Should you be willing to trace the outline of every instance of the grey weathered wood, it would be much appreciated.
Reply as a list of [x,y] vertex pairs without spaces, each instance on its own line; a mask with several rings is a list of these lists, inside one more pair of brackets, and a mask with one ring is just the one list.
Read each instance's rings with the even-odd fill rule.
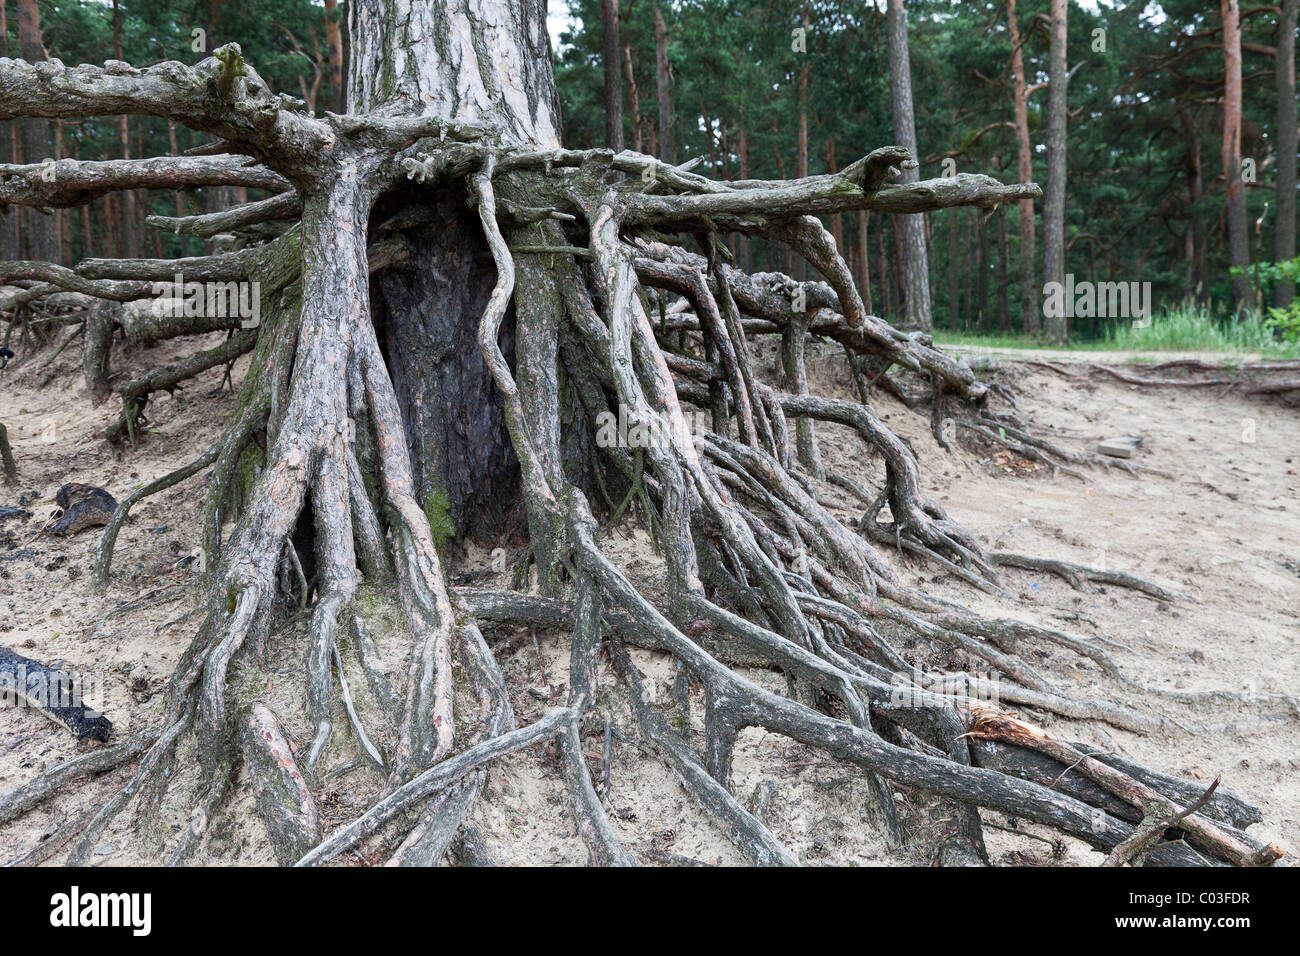
[[243,751],[256,795],[259,811],[267,826],[276,855],[283,866],[294,862],[320,841],[320,824],[311,791],[297,763],[274,713],[264,704],[254,702],[243,717],[241,731]]

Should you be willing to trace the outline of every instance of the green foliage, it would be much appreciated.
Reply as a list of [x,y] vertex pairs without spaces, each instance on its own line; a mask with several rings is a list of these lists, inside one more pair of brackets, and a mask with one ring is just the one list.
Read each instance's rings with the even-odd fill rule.
[[[1151,281],[1154,302],[1178,303],[1191,295],[1216,314],[1228,311],[1230,300],[1226,239],[1221,228],[1225,195],[1219,162],[1224,54],[1215,41],[1218,7],[1200,0],[1163,0],[1158,6],[1141,3],[1070,4],[1068,42],[1070,119],[1065,271],[1090,281]],[[703,157],[703,173],[738,179],[742,157],[749,177],[786,178],[795,176],[800,112],[807,116],[810,173],[826,172],[831,142],[840,168],[872,148],[893,143],[884,4],[857,0],[663,0],[672,82],[675,161]],[[908,0],[909,45],[921,178],[940,177],[949,159],[959,172],[984,173],[1008,182],[1018,180],[1006,4],[995,0]],[[1041,291],[1041,225],[1035,275],[1020,276],[1018,208],[1005,208],[1007,313],[1000,313],[998,223],[955,208],[928,215],[930,278],[936,326],[970,335],[1007,334],[1020,330],[1020,283]],[[601,26],[599,0],[569,0],[574,24],[557,52],[557,80],[565,110],[565,143],[574,148],[603,144]],[[633,61],[643,137],[657,124],[653,3],[627,2],[620,5],[621,38]],[[1275,174],[1261,160],[1275,151],[1275,94],[1269,73],[1251,74],[1249,47],[1244,103],[1243,155],[1259,161],[1261,184]],[[872,215],[868,242],[875,312],[896,320],[899,302],[892,217]],[[1028,83],[1033,87],[1046,77],[1048,0],[1020,0],[1017,6]],[[1039,87],[1028,99],[1033,180],[1046,181],[1045,89]],[[1244,44],[1274,45],[1277,16],[1267,13],[1242,20]],[[789,269],[776,248],[755,240],[750,265],[756,269]],[[1075,339],[1104,340],[1107,319],[1072,319]],[[854,217],[842,217],[842,245],[855,267],[858,255]],[[1272,195],[1267,189],[1247,189],[1248,216],[1255,221]],[[801,26],[805,8],[809,19],[806,54],[791,51],[791,30]],[[1261,248],[1270,250],[1273,230],[1296,227],[1266,215]],[[1186,243],[1199,235],[1203,252],[1189,263]],[[1193,199],[1193,167],[1199,169],[1200,199]],[[950,301],[949,274],[957,273],[957,299]],[[632,146],[633,117],[626,115],[625,140]],[[801,101],[798,80],[807,69],[807,91]]]
[[[325,57],[325,11],[316,0],[246,0],[240,3],[213,3],[208,0],[119,0],[121,58],[139,67],[171,59],[194,65],[225,43],[237,42],[247,63],[256,69],[274,91],[303,97],[312,84],[317,58]],[[38,0],[42,40],[49,56],[70,64],[101,64],[114,57],[113,5],[105,0]],[[109,116],[62,122],[62,156],[96,161],[122,156],[117,117]],[[173,132],[165,119],[133,115],[128,122],[133,157],[170,156],[172,133],[181,152],[211,138],[177,124]],[[135,191],[136,202],[145,204],[144,213],[176,216],[175,195],[168,191]],[[85,248],[82,228],[71,229],[72,265],[88,255],[106,255],[98,222],[90,251]],[[159,235],[164,257],[180,256],[182,248],[194,255],[195,247],[168,233]],[[7,20],[7,56],[18,56],[16,5],[9,3]],[[204,190],[188,190],[182,194],[186,215],[205,211],[207,197]],[[152,255],[153,231],[141,236],[141,253]],[[104,198],[92,202],[96,220],[104,214]],[[327,83],[317,104],[318,111],[328,105]],[[36,157],[23,157],[22,161],[39,162],[53,150]]]
[[1106,347],[1122,350],[1199,351],[1257,353],[1269,358],[1287,358],[1300,356],[1300,342],[1279,340],[1274,331],[1274,323],[1255,312],[1248,313],[1239,321],[1233,320],[1228,312],[1217,316],[1205,307],[1185,303],[1172,308],[1165,307],[1153,315],[1149,325],[1141,329],[1129,324],[1116,324],[1109,329],[1106,336]]
[[[1249,268],[1232,267],[1229,273],[1234,276],[1244,276],[1254,282],[1265,302],[1270,299],[1272,290],[1280,280],[1300,281],[1300,258],[1276,262],[1261,262]],[[1285,342],[1300,344],[1300,298],[1293,298],[1292,302],[1284,308],[1270,307],[1267,311],[1268,318],[1264,323],[1272,333]]]
[[[1214,314],[1226,313],[1230,298],[1220,154],[1223,54],[1217,43],[1218,9],[1204,0],[1163,0],[1159,3],[1070,4],[1069,164],[1065,271],[1091,281],[1152,281],[1155,302],[1176,303],[1192,296]],[[667,21],[675,162],[702,159],[701,171],[719,178],[790,178],[797,174],[800,116],[807,118],[809,173],[845,166],[872,148],[893,143],[884,5],[876,0],[626,0],[620,5],[621,33],[639,96],[637,117],[625,92],[625,141],[652,152],[658,124],[653,13],[658,5]],[[921,177],[939,177],[948,168],[1018,180],[1006,4],[1000,0],[908,0],[909,47]],[[274,91],[307,97],[325,53],[325,12],[318,0],[252,0],[217,5],[206,0],[119,0],[122,58],[139,66],[170,58],[193,64],[232,40]],[[998,221],[953,208],[926,217],[936,326],[968,334],[1019,332],[1021,285],[1041,290],[1041,274],[1019,275],[1018,208],[1004,208],[1005,257],[998,245]],[[567,147],[603,144],[600,0],[567,0],[571,24],[554,56]],[[1261,186],[1276,176],[1275,96],[1269,62],[1254,51],[1276,44],[1277,16],[1264,6],[1241,23],[1247,52],[1242,155],[1257,159]],[[44,45],[65,63],[101,63],[114,56],[113,9],[105,0],[39,0]],[[874,312],[896,320],[899,299],[892,216],[872,215],[868,236]],[[116,116],[62,122],[63,155],[104,160],[121,155]],[[1027,80],[1034,87],[1046,76],[1048,0],[1021,0],[1017,5]],[[158,156],[172,153],[168,122],[152,117],[129,118],[133,156]],[[1038,87],[1028,98],[1033,180],[1045,180],[1044,113],[1047,91]],[[1248,217],[1264,221],[1251,256],[1267,256],[1275,230],[1297,228],[1263,211],[1270,189],[1247,189]],[[776,246],[758,238],[741,250],[741,265],[756,270],[800,270]],[[855,269],[859,257],[855,216],[828,219]],[[176,215],[173,193],[136,193],[151,214]],[[1087,340],[1107,337],[1106,319],[1075,319],[1072,334]],[[1267,288],[1286,264],[1261,263],[1246,270],[1254,287]],[[177,150],[195,147],[208,137],[177,126]],[[194,189],[184,193],[185,213],[202,212],[209,197]],[[1290,311],[1270,318],[1278,335],[1292,335],[1297,319]],[[792,50],[792,35],[807,15],[806,52]],[[181,237],[161,235],[163,256],[180,255]],[[87,255],[81,229],[72,229],[73,262]],[[7,35],[9,56],[18,52],[12,3]],[[998,292],[1004,258],[1007,312],[1000,311]],[[1189,262],[1187,244],[1199,236],[1202,253]],[[328,79],[315,102],[319,111],[329,105]],[[1097,30],[1105,31],[1105,50],[1097,49]],[[566,1],[550,0],[553,14]],[[91,205],[101,217],[104,199]],[[958,294],[950,301],[950,275]]]
[[1297,346],[1297,351],[1300,351],[1300,299],[1295,299],[1285,308],[1269,308],[1270,321],[1267,323],[1272,331],[1283,341]]
[[[1217,315],[1207,308],[1190,302],[1173,307],[1162,307],[1152,317],[1149,325],[1142,327],[1126,322],[1109,324],[1102,338],[1071,344],[1072,349],[1088,351],[1178,351],[1258,354],[1271,359],[1300,357],[1300,340],[1286,335],[1273,317],[1266,318],[1257,313],[1249,313],[1240,321],[1233,320],[1227,312]],[[1030,336],[973,334],[941,330],[934,333],[934,342],[949,347],[975,346],[989,348],[1044,349],[1043,342]],[[1282,310],[1269,310],[1275,314]]]

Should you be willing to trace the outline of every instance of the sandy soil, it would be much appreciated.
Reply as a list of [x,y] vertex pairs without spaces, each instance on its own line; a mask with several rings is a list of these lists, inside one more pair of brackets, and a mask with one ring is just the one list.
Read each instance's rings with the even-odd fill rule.
[[[1065,738],[1098,744],[1163,770],[1222,784],[1260,803],[1266,820],[1251,832],[1300,854],[1300,725],[1293,708],[1266,695],[1297,693],[1300,667],[1300,409],[1211,390],[1149,390],[1101,379],[1072,379],[1003,358],[999,378],[1012,384],[1039,429],[1067,447],[1084,450],[1110,434],[1135,433],[1145,438],[1137,461],[1176,478],[1091,472],[1084,481],[971,448],[950,456],[933,443],[927,419],[882,396],[877,408],[918,453],[926,489],[987,546],[1132,571],[1195,597],[1170,605],[1116,587],[1080,594],[1058,579],[1011,569],[1006,578],[1019,600],[992,599],[933,567],[889,557],[905,580],[976,609],[1123,642],[1116,658],[1132,677],[1155,689],[1249,691],[1256,699],[1218,708],[1123,692],[1088,662],[1053,648],[1030,648],[1034,663],[1079,695],[1109,697],[1173,719],[1180,730],[1151,737],[1025,710],[1020,713]],[[197,478],[141,503],[120,536],[110,592],[99,598],[88,585],[96,531],[64,539],[37,538],[61,482],[102,485],[117,497],[190,461],[216,441],[235,404],[215,371],[150,405],[150,427],[139,448],[113,451],[92,436],[118,413],[116,403],[89,404],[72,348],[43,370],[50,353],[25,354],[0,375],[0,422],[7,424],[21,472],[17,486],[0,487],[0,505],[23,505],[32,515],[0,522],[0,643],[31,657],[106,677],[106,711],[121,734],[155,719],[163,683],[195,628],[193,582],[202,480]],[[736,748],[735,791],[761,808],[775,833],[808,864],[887,864],[896,862],[870,816],[865,781],[852,768],[776,735],[750,730]],[[643,754],[623,692],[603,673],[599,705],[616,726],[608,803],[615,830],[643,863],[739,863],[741,858],[660,762]],[[587,856],[566,809],[562,775],[553,754],[540,748],[499,761],[471,818],[501,862],[581,865]],[[521,723],[564,701],[568,643],[563,635],[490,629]],[[196,771],[184,752],[161,820],[122,813],[91,859],[95,866],[151,861],[188,817]],[[27,709],[0,708],[0,789],[9,789],[78,751],[68,732]],[[294,675],[305,657],[301,625],[273,639],[265,668],[247,662],[231,678],[275,706],[296,749],[310,740]],[[90,781],[0,829],[0,860],[15,857],[125,779],[121,771]],[[215,817],[196,863],[272,863],[245,787],[238,799]],[[346,730],[339,731],[317,796],[326,828],[355,817],[379,782],[373,771],[345,767],[355,748]],[[989,849],[995,864],[1045,862],[1052,848],[1024,833],[1056,836],[1023,823],[1011,834],[999,814],[984,813]],[[604,543],[613,558],[653,591],[658,565],[639,525],[627,519]],[[854,434],[830,427],[818,430],[828,466],[871,482],[882,469]],[[921,846],[905,862],[928,864],[925,838],[943,807],[925,794],[899,792],[896,797],[903,827]],[[368,594],[381,653],[390,668],[402,667],[407,637],[380,594]],[[635,657],[658,701],[671,706],[676,675],[664,656],[638,651]],[[828,351],[812,368],[814,390],[849,397],[850,387],[842,360]],[[1057,851],[1061,862],[1091,865],[1101,856],[1069,839]],[[460,573],[488,568],[489,553],[470,548],[449,570]],[[165,347],[131,355],[121,374],[169,357]],[[859,509],[830,487],[826,495],[850,521]],[[600,770],[599,733],[585,740],[593,769]],[[746,672],[777,690],[785,687],[779,674]],[[1097,361],[1096,353],[1053,354],[1053,361]],[[702,702],[692,699],[692,729],[699,734]],[[760,354],[760,369],[773,369],[774,349]]]

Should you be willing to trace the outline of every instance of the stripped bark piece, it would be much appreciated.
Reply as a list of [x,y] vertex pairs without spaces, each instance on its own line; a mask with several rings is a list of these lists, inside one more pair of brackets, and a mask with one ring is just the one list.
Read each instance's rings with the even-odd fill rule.
[[241,724],[243,750],[256,795],[257,807],[265,823],[276,857],[282,865],[288,865],[299,859],[320,841],[320,825],[313,797],[274,713],[264,704],[258,702],[250,705]]

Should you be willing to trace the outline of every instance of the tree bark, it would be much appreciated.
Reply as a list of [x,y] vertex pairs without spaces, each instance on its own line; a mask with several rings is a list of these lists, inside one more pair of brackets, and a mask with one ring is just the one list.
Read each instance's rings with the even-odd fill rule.
[[[1033,199],[1022,199],[1019,204],[1019,283],[1023,332],[1030,336],[1039,334],[1042,299],[1038,285],[1035,251],[1035,219]],[[1028,97],[1021,37],[1016,12],[1016,0],[1007,0],[1007,21],[1012,48],[1011,67],[1013,82],[1014,119],[1018,144],[1018,174],[1020,183],[1033,181],[1032,148],[1028,124],[1027,101]]]
[[869,220],[869,213],[865,210],[860,210],[856,213],[857,229],[857,263],[859,273],[858,280],[864,302],[864,307],[869,314],[873,314],[874,310],[872,298],[872,285],[870,275]]
[[633,150],[637,152],[643,152],[644,140],[638,88],[636,83],[632,57],[630,47],[625,45],[622,50],[624,71],[628,89],[628,104],[632,119],[633,140],[632,145]]
[[672,120],[671,87],[667,52],[667,28],[660,6],[654,8],[654,28],[658,109],[658,136],[659,158],[664,162],[673,163],[674,152]]
[[975,302],[973,313],[976,328],[984,330],[987,317],[987,265],[985,260],[986,252],[986,231],[984,217],[979,210],[973,211],[975,218],[973,263],[975,292]]
[[960,221],[962,210],[954,208],[947,211],[945,219],[947,227],[948,239],[948,329],[955,331],[963,329],[962,320],[963,312],[959,304],[960,286],[960,270],[962,250],[960,239],[961,230]]
[[[390,101],[450,120],[495,124],[531,148],[551,148],[560,146],[559,106],[554,82],[543,0],[524,0],[510,4],[452,0],[434,5],[397,3],[393,0],[361,0],[348,4],[350,48],[348,70],[350,111],[359,112]],[[441,46],[438,56],[428,56],[433,36]],[[493,44],[485,47],[483,37],[493,36]],[[497,68],[509,63],[509,73]]]
[[997,223],[998,260],[997,267],[997,305],[998,311],[997,324],[998,334],[1003,335],[1007,334],[1009,323],[1008,294],[1008,236],[1005,213],[1002,206],[998,206],[994,213]]
[[975,317],[972,302],[974,287],[976,283],[974,263],[976,243],[975,217],[979,214],[976,210],[962,209],[960,218],[964,221],[963,232],[969,238],[962,244],[962,264],[963,280],[962,284],[963,302],[963,329],[969,330],[973,327]]
[[[739,108],[738,157],[740,179],[745,180],[749,178],[749,143],[745,104],[741,102]],[[753,258],[750,238],[743,233],[739,239],[738,257],[742,269],[747,272],[753,272]]]
[[[903,0],[888,0],[887,21],[893,128],[897,145],[907,149],[915,159],[919,159],[915,130],[906,17]],[[923,217],[919,215],[900,216],[897,225],[900,231],[903,251],[903,318],[905,323],[927,331],[932,327],[932,311]],[[911,168],[901,171],[900,182],[907,183],[919,181],[919,169]]]
[[623,101],[619,29],[619,11],[618,0],[601,0],[602,26],[602,55],[604,80],[605,144],[616,153],[624,149]]
[[[842,213],[833,213],[828,217],[831,234],[835,240],[836,246],[847,259],[848,256],[844,243],[843,222]],[[832,137],[827,140],[826,150],[827,168],[828,173],[836,174],[839,170],[836,154],[836,140]]]
[[1226,192],[1226,212],[1228,231],[1228,265],[1240,271],[1231,278],[1234,311],[1239,319],[1244,318],[1250,303],[1249,279],[1245,272],[1248,264],[1246,199],[1242,173],[1242,75],[1240,13],[1237,0],[1221,0],[1220,7],[1224,39],[1223,44],[1225,68],[1222,149],[1222,162]]
[[[436,515],[445,512],[455,537],[487,542],[504,532],[519,496],[519,463],[507,436],[502,405],[476,341],[480,321],[496,280],[476,212],[465,209],[459,197],[448,196],[430,209],[430,220],[405,234],[411,245],[409,263],[379,270],[372,276],[371,303],[401,407],[420,504]],[[438,5],[401,5],[389,0],[358,0],[350,5],[351,24],[350,100],[354,112],[365,112],[395,98],[420,105],[423,113],[502,125],[520,142],[539,148],[558,148],[560,123],[545,24],[545,4],[534,0],[515,6],[457,0],[445,14]],[[475,30],[493,28],[501,46],[494,53],[518,67],[523,87],[503,83],[499,73],[476,66],[481,50]],[[516,362],[513,307],[503,323],[500,345],[509,362]],[[386,70],[392,71],[391,88],[374,82]],[[425,55],[433,47],[446,52],[436,58]],[[357,17],[368,19],[365,30],[356,28]],[[385,213],[377,211],[376,226]]]
[[[117,67],[52,71],[0,60],[0,117],[114,115],[128,110],[192,124],[295,184],[296,228],[237,253],[183,264],[198,279],[260,277],[269,308],[260,325],[120,389],[127,433],[149,396],[251,351],[233,421],[216,447],[118,504],[115,528],[138,499],[204,472],[204,618],[165,692],[159,725],[124,743],[60,764],[0,798],[0,823],[32,808],[64,784],[137,760],[131,778],[77,822],[69,865],[81,865],[139,793],[157,810],[184,754],[197,756],[196,821],[211,818],[233,785],[240,714],[280,859],[314,866],[361,843],[400,862],[437,862],[479,792],[488,760],[543,743],[556,746],[578,831],[595,863],[631,864],[592,784],[581,723],[597,706],[596,666],[606,645],[636,699],[635,717],[693,795],[754,863],[797,862],[727,789],[738,732],[755,727],[858,765],[871,788],[872,817],[891,846],[900,839],[888,781],[962,803],[963,852],[944,848],[943,859],[981,858],[978,806],[1053,827],[1109,851],[1135,830],[1105,807],[1142,817],[1165,809],[1167,783],[1103,761],[964,694],[992,683],[1007,701],[1064,714],[1099,712],[1130,730],[1160,722],[1112,703],[1067,699],[1009,647],[1050,641],[1114,669],[1100,644],[1014,621],[993,621],[915,589],[879,548],[926,554],[963,578],[1001,591],[990,555],[923,490],[916,455],[866,403],[803,395],[805,329],[872,358],[872,382],[917,405],[888,367],[896,364],[934,383],[935,423],[960,414],[1074,462],[1080,459],[1030,435],[1015,413],[988,409],[994,390],[945,353],[866,314],[848,267],[816,215],[869,209],[902,214],[1013,201],[1038,191],[968,174],[913,186],[885,185],[908,152],[885,146],[836,173],[799,182],[720,183],[646,156],[560,148],[543,3],[459,0],[433,5],[367,0],[352,5],[351,116],[310,117],[274,96],[232,44],[194,66],[169,61],[123,78]],[[515,500],[504,449],[514,454],[537,586],[503,593],[449,588],[437,547],[450,534],[465,536],[489,485],[498,508]],[[568,703],[517,730],[507,682],[476,620],[571,631]],[[880,493],[843,474],[837,484],[870,504],[855,530],[826,508],[824,489],[790,466],[788,417],[851,427],[879,459]],[[311,742],[291,755],[248,674],[272,630],[307,610],[302,685]],[[75,271],[45,263],[5,263],[6,277],[129,301],[178,262],[85,261]],[[665,729],[620,641],[666,651],[703,693],[702,756],[690,725]],[[356,786],[368,809],[318,843],[311,794],[342,745],[387,774],[387,785]],[[610,529],[635,497],[663,562],[650,590],[607,557],[587,497],[597,483],[612,509]],[[746,230],[813,264],[825,282],[743,274],[723,263],[717,235]],[[1193,813],[1179,822],[1199,851],[1238,865],[1270,865],[1282,851]],[[1005,681],[927,669],[892,646],[896,630],[920,644],[947,644],[998,668]],[[648,312],[665,291],[687,297],[695,317],[672,303],[679,330],[697,321],[715,345],[706,362],[679,352]],[[795,393],[783,393],[755,376],[745,327],[782,334]],[[387,650],[407,652],[404,695],[394,693],[365,628],[377,605],[402,611]],[[1036,782],[1017,749],[1038,752],[1099,785],[1063,793]],[[636,443],[598,438],[595,421],[613,412],[664,433]],[[792,677],[798,701],[736,674],[713,653]],[[743,422],[742,440],[689,427],[683,401]],[[364,672],[374,707],[354,708],[343,655]],[[969,742],[994,741],[1006,773],[974,766]],[[703,257],[652,237],[656,227],[702,237]],[[114,525],[96,551],[95,586],[107,584]],[[169,862],[184,862],[203,834],[193,825],[175,843]],[[236,491],[244,453],[259,460],[249,493]],[[362,724],[375,717],[389,724],[380,754]],[[1204,861],[1184,848],[1166,847],[1156,861]],[[228,537],[222,521],[230,499],[243,503]],[[654,177],[656,190],[608,173]]]
[[893,299],[891,292],[893,285],[893,271],[889,269],[886,251],[885,232],[886,232],[884,220],[876,231],[878,272],[880,279],[882,317],[892,318],[894,314]]
[[[120,217],[118,226],[121,231],[121,241],[126,257],[137,257],[140,253],[135,220],[135,197],[133,191],[128,189],[120,193]],[[124,114],[117,118],[118,140],[122,159],[127,160],[131,159],[131,152],[128,116]],[[113,30],[114,58],[120,60],[124,59],[121,35],[121,12],[118,0],[113,0]]]
[[[809,168],[808,133],[808,86],[809,70],[806,53],[801,59],[797,82],[798,116],[798,126],[796,168],[796,177],[801,178],[807,177]],[[805,35],[809,28],[808,6],[804,4],[802,11],[802,23]]]
[[[7,208],[0,215],[0,260],[11,260],[19,258],[19,246],[17,229],[19,218],[25,214],[27,210]],[[2,121],[0,125],[0,162],[17,163],[22,160],[15,155],[16,149],[15,124],[11,121]],[[7,24],[7,0],[0,0],[0,58],[7,58],[9,54]]]
[[345,113],[347,108],[344,75],[342,32],[337,0],[324,0],[326,19],[325,30],[329,69],[330,109],[337,113]]
[[[17,35],[20,57],[30,63],[45,60],[37,0],[18,0]],[[50,262],[60,261],[54,218],[32,210],[29,248],[30,258]],[[25,158],[28,163],[39,163],[50,158],[50,121],[44,118],[29,118],[24,121]]]
[[[1274,235],[1274,262],[1286,262],[1296,257],[1297,116],[1295,52],[1299,0],[1283,0],[1278,19],[1278,38],[1275,74],[1277,93],[1277,117],[1276,122],[1279,164],[1277,179],[1277,212]],[[1273,305],[1281,309],[1289,306],[1295,296],[1295,280],[1282,278],[1274,288]]]
[[[1067,30],[1068,0],[1051,0],[1047,134],[1048,160],[1043,209],[1043,284],[1050,282],[1065,284],[1065,208],[1068,149],[1067,144],[1067,89],[1069,76],[1067,66]],[[1049,316],[1046,322],[1047,339],[1054,344],[1064,344],[1069,336],[1068,320],[1064,310],[1055,310],[1061,314]]]

